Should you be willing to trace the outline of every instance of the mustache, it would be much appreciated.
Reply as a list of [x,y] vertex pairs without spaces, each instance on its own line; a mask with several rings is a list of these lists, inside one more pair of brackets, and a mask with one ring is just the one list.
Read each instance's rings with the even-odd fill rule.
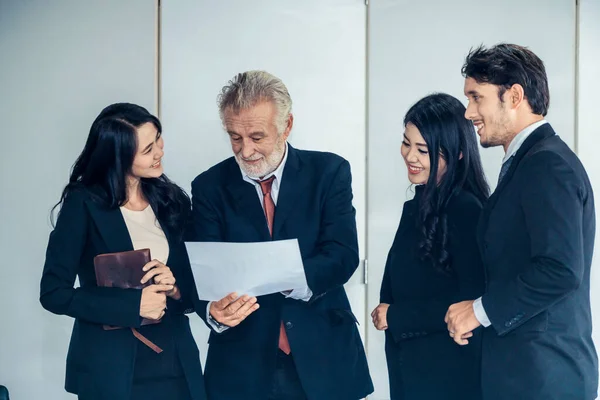
[[261,159],[264,158],[264,157],[260,155],[258,156],[254,156],[247,158],[244,157],[239,153],[235,155],[239,159],[243,161],[256,161]]

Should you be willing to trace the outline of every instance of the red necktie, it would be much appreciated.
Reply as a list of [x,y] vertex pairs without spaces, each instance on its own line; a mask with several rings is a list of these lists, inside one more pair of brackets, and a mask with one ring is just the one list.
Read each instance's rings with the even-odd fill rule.
[[[271,177],[263,181],[259,181],[262,191],[263,195],[263,199],[264,211],[266,218],[270,234],[273,235],[273,224],[275,209],[275,205],[273,200],[271,196],[271,189],[275,176],[271,176]],[[291,350],[287,336],[283,323],[281,320],[280,326],[279,347],[280,350],[289,355],[291,352]]]

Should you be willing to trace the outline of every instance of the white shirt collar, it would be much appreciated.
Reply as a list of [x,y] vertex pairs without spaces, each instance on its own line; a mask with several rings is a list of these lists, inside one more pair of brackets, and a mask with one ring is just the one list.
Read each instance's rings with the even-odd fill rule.
[[502,163],[506,162],[509,158],[516,154],[519,149],[527,138],[538,128],[548,122],[544,119],[528,126],[516,135],[510,143],[505,154],[503,158]]
[[[274,175],[275,177],[273,184],[276,191],[279,187],[285,166],[288,156],[289,150],[287,140],[286,142],[285,151],[283,159],[279,165],[276,170],[265,176],[261,179],[263,180],[267,179]],[[251,178],[239,167],[244,181],[251,183],[254,185],[259,185],[256,179]]]

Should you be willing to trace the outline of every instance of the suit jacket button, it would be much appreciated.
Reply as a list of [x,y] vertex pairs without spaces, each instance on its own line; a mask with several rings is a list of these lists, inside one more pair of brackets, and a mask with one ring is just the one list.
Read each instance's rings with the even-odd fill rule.
[[409,334],[408,332],[408,337],[411,338],[415,335],[411,332]]
[[400,337],[404,339],[407,338],[407,334],[405,333],[403,333],[399,336],[402,336]]
[[287,329],[291,329],[293,328],[293,324],[290,322],[286,322],[285,326]]

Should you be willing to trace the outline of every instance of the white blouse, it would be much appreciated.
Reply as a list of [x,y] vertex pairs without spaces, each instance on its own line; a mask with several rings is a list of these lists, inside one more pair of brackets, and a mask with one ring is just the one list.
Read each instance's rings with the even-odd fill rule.
[[155,259],[166,264],[169,254],[169,246],[165,235],[150,205],[148,205],[143,211],[133,211],[124,207],[120,207],[121,212],[125,221],[131,239],[133,244],[134,250],[149,248],[151,255],[151,259]]

